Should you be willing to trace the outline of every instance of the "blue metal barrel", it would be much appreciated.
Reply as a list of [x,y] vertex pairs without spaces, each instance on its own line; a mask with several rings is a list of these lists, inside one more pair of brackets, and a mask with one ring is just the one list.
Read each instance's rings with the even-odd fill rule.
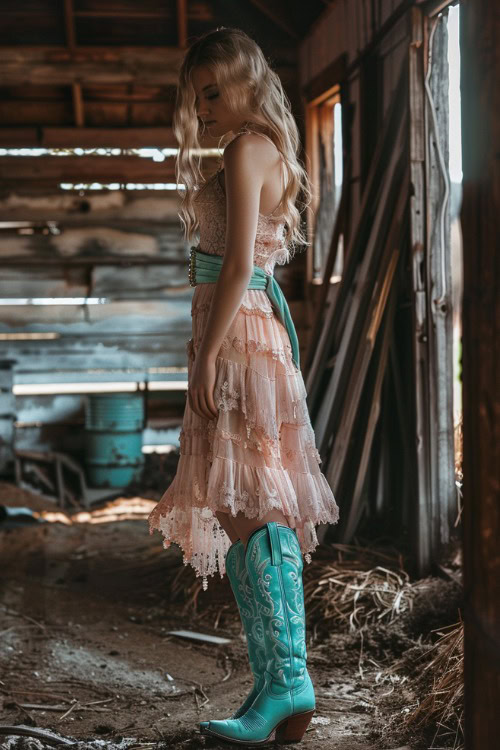
[[108,394],[88,394],[86,402],[85,425],[86,470],[89,485],[96,487],[123,487],[140,477],[144,463],[144,455],[142,451],[142,440],[144,421],[144,399],[142,393],[112,393]]

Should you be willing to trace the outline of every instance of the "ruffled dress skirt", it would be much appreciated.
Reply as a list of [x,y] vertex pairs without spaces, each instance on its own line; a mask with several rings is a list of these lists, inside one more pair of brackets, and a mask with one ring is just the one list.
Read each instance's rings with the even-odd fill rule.
[[[218,571],[222,577],[225,572],[225,556],[231,542],[215,515],[217,510],[259,519],[272,509],[279,509],[285,516],[290,527],[295,529],[305,560],[310,563],[310,553],[319,544],[314,526],[320,523],[337,523],[339,511],[329,484],[320,469],[320,459],[306,403],[307,394],[302,374],[294,365],[287,330],[275,314],[266,292],[259,290],[247,290],[222,344],[216,362],[216,380],[213,398],[219,415],[209,421],[192,411],[187,398],[180,435],[180,455],[176,475],[149,516],[150,533],[158,529],[164,537],[163,546],[167,549],[173,541],[182,548],[184,564],[191,564],[198,576],[202,576],[204,590],[208,585],[208,577]],[[204,333],[215,284],[197,284],[192,301],[192,337],[186,344],[189,384],[194,360]]]

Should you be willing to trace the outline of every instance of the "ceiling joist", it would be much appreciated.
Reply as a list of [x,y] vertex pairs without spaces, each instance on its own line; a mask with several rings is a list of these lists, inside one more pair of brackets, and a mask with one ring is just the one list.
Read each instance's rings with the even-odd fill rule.
[[7,148],[113,148],[177,148],[178,144],[171,127],[108,128],[76,127],[27,127],[0,127],[0,147]]
[[[38,183],[45,182],[49,184],[64,182],[70,183],[79,182],[91,183],[96,182],[104,183],[115,182],[125,183],[130,182],[150,183],[175,182],[175,162],[173,157],[167,158],[162,162],[138,156],[103,156],[93,155],[71,156],[44,156],[29,158],[9,156],[0,157],[0,180],[4,183],[34,181]],[[205,157],[203,167],[212,172],[219,163],[215,157]]]
[[0,46],[0,85],[69,85],[76,83],[83,85],[90,83],[136,83],[142,85],[167,85],[176,86],[178,81],[178,71],[184,52],[177,47],[79,47],[73,50],[59,47],[12,47]]
[[251,0],[251,3],[261,11],[265,15],[277,26],[287,33],[293,39],[298,39],[300,35],[294,25],[290,17],[290,4],[284,0]]

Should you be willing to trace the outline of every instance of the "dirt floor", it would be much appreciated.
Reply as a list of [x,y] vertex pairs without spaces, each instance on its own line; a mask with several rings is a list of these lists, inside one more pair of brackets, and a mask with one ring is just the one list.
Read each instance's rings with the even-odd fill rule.
[[[163,549],[159,534],[149,535],[146,518],[159,496],[147,491],[147,497],[121,497],[88,512],[63,510],[47,500],[7,482],[0,482],[0,505],[31,507],[35,517],[15,527],[0,523],[0,724],[48,731],[76,742],[75,748],[165,749],[228,748],[198,734],[198,721],[228,716],[239,706],[252,685],[241,626],[227,579],[210,578],[208,592],[203,592],[190,567],[183,566],[179,548]],[[443,578],[429,578],[413,602],[413,608],[390,623],[385,622],[354,633],[328,625],[317,610],[308,620],[308,666],[316,691],[317,711],[300,746],[312,750],[413,750],[454,747],[442,740],[432,745],[433,727],[411,732],[404,728],[403,717],[422,699],[413,683],[434,637],[431,631],[457,621],[461,597],[460,584]],[[55,746],[46,738],[0,733],[0,748],[40,750]],[[169,631],[183,629],[230,639],[229,644],[214,644],[171,635]],[[317,553],[327,561],[332,552],[322,545]],[[390,666],[397,662],[405,667],[391,672]]]

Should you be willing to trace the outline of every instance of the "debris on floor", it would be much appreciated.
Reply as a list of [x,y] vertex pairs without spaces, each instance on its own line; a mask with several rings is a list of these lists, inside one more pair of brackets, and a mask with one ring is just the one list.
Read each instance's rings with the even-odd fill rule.
[[[244,635],[227,579],[214,576],[206,593],[176,545],[164,550],[160,537],[148,534],[147,516],[157,500],[138,495],[118,498],[91,509],[65,511],[10,483],[0,482],[0,504],[31,509],[43,522],[0,529],[0,568],[2,572],[0,605],[0,725],[31,729],[33,734],[3,734],[0,739],[1,750],[47,750],[55,745],[50,733],[73,743],[76,750],[190,750],[220,747],[198,733],[198,721],[229,716],[241,703],[254,684],[247,660]],[[358,547],[321,545],[304,569],[308,636],[308,665],[316,689],[317,709],[301,745],[310,750],[375,750],[459,748],[460,731],[444,732],[438,693],[449,683],[451,663],[460,664],[460,644],[452,626],[458,622],[461,603],[460,568],[456,550],[451,549],[445,567],[453,572],[454,579],[432,578],[411,582],[404,570],[404,560],[397,551],[363,544]],[[460,720],[460,687],[455,678],[453,712],[447,725]],[[431,725],[409,720],[420,708],[420,717],[432,715]]]

